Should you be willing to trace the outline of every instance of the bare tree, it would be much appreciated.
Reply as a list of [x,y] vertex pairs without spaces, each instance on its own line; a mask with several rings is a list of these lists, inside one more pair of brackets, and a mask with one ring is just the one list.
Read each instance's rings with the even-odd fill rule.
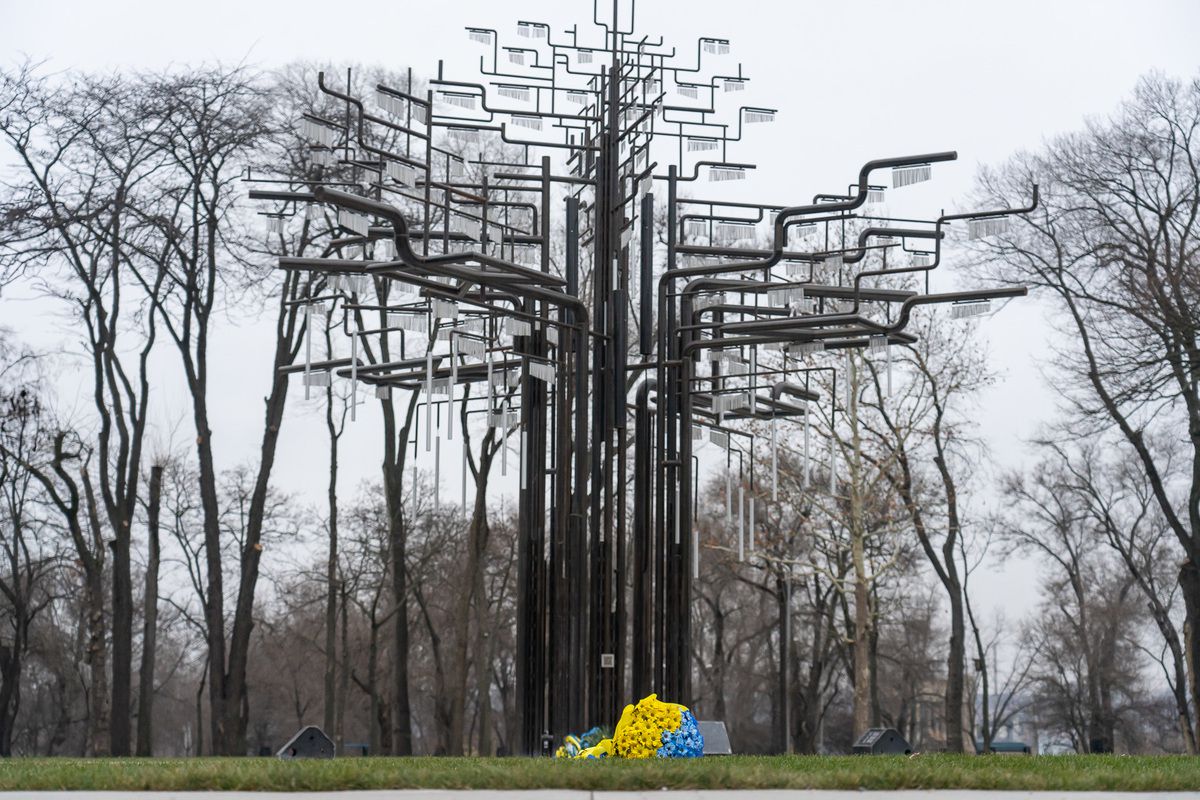
[[[385,498],[388,505],[392,583],[391,595],[396,607],[390,618],[392,625],[393,684],[391,694],[392,745],[394,754],[407,755],[413,752],[408,667],[410,648],[406,555],[408,522],[404,507],[404,475],[421,392],[395,393],[384,384],[377,393],[385,431],[381,469]],[[302,110],[314,110],[331,119],[351,115],[351,109],[327,95],[311,96],[309,75],[318,68],[311,65],[294,65],[277,76],[277,90],[288,99],[284,105],[292,114],[291,125]],[[363,300],[373,293],[377,306],[355,311],[352,319],[358,331],[386,331],[390,282],[380,280],[360,295]],[[357,357],[365,366],[387,363],[396,357],[395,344],[386,332],[355,336],[360,348]],[[346,257],[366,257],[368,243],[347,238],[334,245],[328,237],[337,230],[333,219],[321,219],[320,233],[307,241],[311,244],[319,241]],[[411,77],[374,69],[346,73],[349,85],[381,82],[404,87],[410,93],[421,91]],[[308,161],[301,141],[293,138],[286,154],[291,163],[286,178],[303,178],[311,169],[322,170]],[[405,135],[386,131],[376,147],[404,152],[410,145]],[[347,180],[358,184],[372,177],[355,163],[332,166]],[[308,286],[295,297],[314,297],[319,286]],[[400,338],[399,356],[405,357],[406,339]],[[304,247],[295,252],[282,251],[281,255],[303,254]],[[303,228],[308,231],[310,222],[305,214]],[[296,360],[294,352],[285,364]],[[432,337],[424,347],[432,348]]]
[[[243,194],[239,180],[257,150],[265,149],[270,129],[270,103],[255,77],[240,69],[215,68],[152,78],[145,87],[151,112],[159,123],[149,138],[170,170],[160,181],[156,207],[146,210],[145,222],[154,228],[157,238],[144,251],[148,267],[142,272],[142,285],[163,284],[165,291],[150,294],[157,315],[177,351],[191,397],[206,542],[208,595],[207,624],[211,668],[209,684],[213,752],[232,755],[245,753],[245,675],[258,570],[263,513],[286,396],[287,376],[273,374],[245,549],[242,553],[232,626],[226,641],[217,475],[208,402],[209,384],[209,336],[222,282],[233,278],[227,272],[244,249],[234,212]],[[293,349],[294,313],[285,306],[280,311],[276,368]]]
[[828,480],[826,515],[843,533],[850,562],[849,586],[841,586],[840,598],[853,685],[854,734],[857,738],[870,727],[878,717],[873,687],[877,687],[875,624],[878,617],[875,588],[904,555],[905,545],[896,534],[902,509],[887,477],[892,468],[892,457],[878,449],[864,418],[862,400],[870,383],[864,355],[847,350],[839,377],[827,385],[832,404],[818,404],[818,418],[831,437],[828,468],[822,480]]
[[46,415],[26,356],[15,353],[0,339],[0,757],[12,756],[14,733],[22,702],[22,683],[31,646],[34,621],[56,597],[51,575],[60,569],[57,537],[39,511],[42,488],[26,465],[41,458],[51,439]]
[[50,505],[67,529],[75,551],[75,559],[83,578],[83,618],[80,622],[80,630],[85,632],[84,658],[88,666],[86,725],[83,750],[86,755],[103,755],[110,751],[110,726],[106,612],[104,582],[105,562],[99,515],[88,475],[87,454],[75,435],[56,426],[48,426],[48,446],[24,453],[9,448],[7,442],[0,440],[5,459],[16,463],[40,485]]
[[[1189,707],[1183,642],[1172,618],[1176,584],[1166,572],[1169,564],[1170,531],[1154,498],[1152,486],[1133,453],[1112,447],[1116,459],[1106,457],[1104,447],[1086,441],[1077,447],[1068,442],[1045,440],[1038,446],[1062,473],[1061,491],[1069,492],[1080,505],[1088,524],[1096,533],[1096,538],[1111,547],[1142,595],[1168,654],[1163,670],[1175,708],[1180,735],[1188,752],[1195,752],[1196,740]],[[1164,445],[1160,451],[1168,463],[1171,456]]]
[[390,752],[392,730],[380,674],[383,644],[381,637],[390,615],[387,598],[389,584],[387,566],[390,562],[387,515],[379,487],[365,487],[348,512],[348,526],[351,532],[342,559],[346,585],[354,587],[347,597],[357,608],[367,626],[367,643],[366,664],[344,664],[342,669],[368,698],[367,720],[369,753]]
[[[1054,138],[1039,154],[1020,154],[1001,169],[980,173],[978,195],[989,202],[1016,195],[1018,186],[1036,179],[1043,187],[1041,208],[1007,233],[979,241],[980,270],[1002,282],[1027,284],[1054,306],[1065,342],[1053,359],[1076,435],[1089,436],[1115,428],[1123,444],[1137,459],[1159,512],[1178,544],[1182,562],[1177,575],[1189,630],[1200,631],[1200,359],[1200,264],[1197,260],[1200,210],[1200,80],[1176,81],[1152,74],[1141,81],[1133,95],[1109,119],[1093,121],[1083,131]],[[1200,703],[1200,636],[1192,635],[1185,642],[1186,666],[1193,711]],[[1175,463],[1171,457],[1177,444],[1186,450]]]
[[[90,370],[96,423],[96,524],[106,523],[112,552],[112,754],[128,755],[131,743],[133,606],[130,553],[150,392],[149,359],[157,333],[154,316],[140,313],[134,277],[147,234],[137,213],[147,200],[163,160],[150,141],[158,122],[144,108],[142,95],[122,78],[81,76],[69,83],[53,83],[28,65],[0,77],[0,107],[5,110],[0,130],[20,166],[19,179],[4,185],[5,226],[2,258],[10,271],[45,262],[53,271],[41,284],[47,294],[61,300],[81,324],[83,353]],[[163,283],[161,277],[145,284],[149,297],[157,297]]]
[[[468,667],[468,648],[474,651],[476,695],[480,700],[479,751],[484,754],[491,753],[491,703],[486,701],[491,687],[489,598],[484,585],[487,569],[487,553],[490,548],[488,489],[493,463],[514,429],[494,426],[491,408],[485,415],[484,431],[479,439],[478,452],[472,450],[471,420],[468,411],[471,386],[466,385],[460,407],[460,435],[465,459],[474,484],[474,496],[466,529],[466,560],[462,577],[465,590],[458,593],[452,625],[454,643],[451,666],[453,687],[451,697],[449,753],[461,755],[466,722]],[[511,400],[512,392],[510,388],[501,398]],[[469,642],[472,620],[474,624],[473,642]]]
[[1133,695],[1137,680],[1137,659],[1131,644],[1134,628],[1134,580],[1095,547],[1098,536],[1080,496],[1071,490],[1070,475],[1059,462],[1044,461],[1027,475],[1009,475],[1004,482],[1009,513],[1004,518],[1003,536],[1014,546],[1037,554],[1048,567],[1046,609],[1040,628],[1038,683],[1045,689],[1040,705],[1068,734],[1079,752],[1113,752],[1121,696]]
[[902,388],[892,397],[892,366],[876,360],[867,362],[874,391],[866,396],[865,406],[873,412],[865,421],[886,461],[881,463],[890,484],[903,503],[925,557],[944,590],[950,612],[950,623],[944,705],[947,750],[961,753],[968,747],[964,734],[966,624],[963,587],[958,558],[963,528],[958,465],[970,462],[964,448],[970,444],[963,411],[974,395],[991,381],[983,354],[971,335],[934,314],[926,314],[917,322],[921,330],[920,344],[903,348],[896,360],[904,376]]

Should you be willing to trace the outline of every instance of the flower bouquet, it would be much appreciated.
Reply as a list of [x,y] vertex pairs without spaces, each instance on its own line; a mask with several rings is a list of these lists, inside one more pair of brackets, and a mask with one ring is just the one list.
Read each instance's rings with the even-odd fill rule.
[[559,747],[555,753],[555,757],[562,758],[573,758],[578,756],[583,750],[591,748],[608,738],[608,729],[597,726],[577,736],[573,734],[567,735],[564,740],[564,744]]
[[703,755],[703,737],[699,731],[694,715],[685,706],[659,701],[654,693],[634,704],[625,706],[612,738],[603,739],[591,746],[580,748],[574,758],[601,758],[613,756],[624,758],[677,758],[697,757]]

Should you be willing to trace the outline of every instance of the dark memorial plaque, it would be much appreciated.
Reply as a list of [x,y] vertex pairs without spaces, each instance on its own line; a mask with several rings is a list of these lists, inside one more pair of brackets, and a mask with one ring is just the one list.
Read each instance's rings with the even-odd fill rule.
[[284,760],[318,758],[332,758],[336,755],[333,743],[321,729],[315,726],[309,726],[302,729],[278,751],[277,757]]
[[907,741],[896,731],[890,728],[870,728],[853,744],[852,754],[887,755],[909,755],[912,751]]

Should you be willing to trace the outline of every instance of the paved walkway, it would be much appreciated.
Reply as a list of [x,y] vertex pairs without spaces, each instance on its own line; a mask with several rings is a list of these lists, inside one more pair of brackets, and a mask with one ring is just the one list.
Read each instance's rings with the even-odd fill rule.
[[130,800],[278,800],[480,800],[485,797],[503,800],[860,800],[872,796],[894,800],[1057,800],[1162,800],[1200,800],[1200,792],[1147,793],[1143,792],[1042,792],[1016,791],[914,790],[883,792],[806,790],[650,791],[620,792],[552,789],[508,791],[482,790],[412,790],[278,793],[274,792],[79,792],[0,792],[0,800]]

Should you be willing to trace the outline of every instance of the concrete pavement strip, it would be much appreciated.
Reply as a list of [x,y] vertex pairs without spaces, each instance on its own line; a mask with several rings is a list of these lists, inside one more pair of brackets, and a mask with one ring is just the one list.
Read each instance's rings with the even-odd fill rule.
[[0,792],[0,800],[167,800],[479,800],[484,797],[502,800],[863,800],[864,795],[875,795],[892,800],[1032,800],[1127,800],[1200,800],[1200,792],[998,791],[960,790],[908,790],[886,791],[829,790],[670,790],[625,792],[551,789],[537,790],[387,790],[308,792],[171,791],[124,792],[94,791]]

